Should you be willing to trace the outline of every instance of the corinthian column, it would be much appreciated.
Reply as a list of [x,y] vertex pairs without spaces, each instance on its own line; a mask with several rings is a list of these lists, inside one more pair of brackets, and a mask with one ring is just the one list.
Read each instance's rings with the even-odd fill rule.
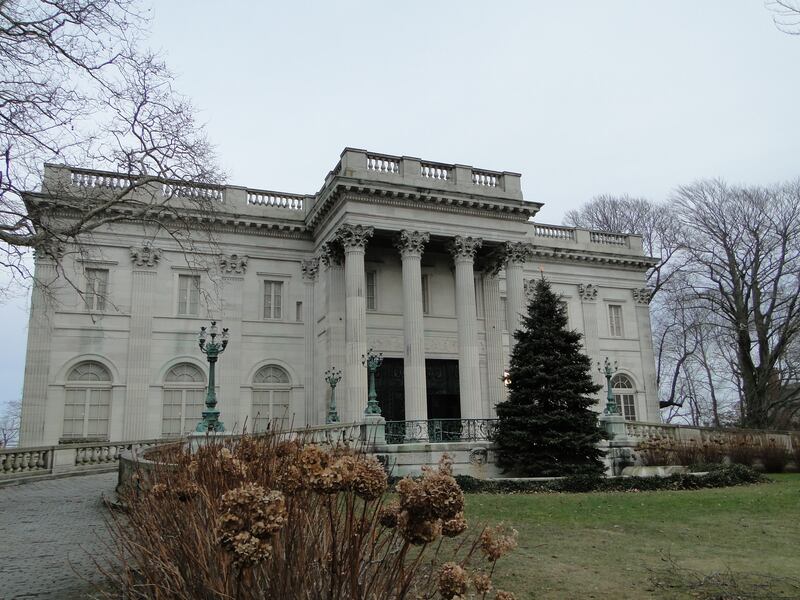
[[513,335],[521,326],[522,316],[526,309],[523,274],[524,263],[530,258],[532,251],[530,245],[522,242],[508,242],[506,246],[507,259],[506,264],[506,276],[507,298],[509,314],[509,331],[510,337],[509,352],[513,349],[515,342]]
[[463,419],[481,418],[481,392],[479,368],[479,352],[477,334],[474,270],[474,258],[477,250],[482,244],[482,240],[478,238],[456,236],[450,247],[455,266],[456,300],[456,310],[458,333],[459,357],[459,378],[461,413]]
[[314,361],[315,349],[315,286],[319,269],[319,259],[314,258],[302,261],[301,265],[305,289],[303,309],[305,362],[304,369],[305,415],[307,425],[312,425],[324,423],[324,419],[320,420],[319,407],[315,406],[315,400],[314,387],[316,372]]
[[337,230],[336,235],[345,250],[345,311],[346,315],[345,330],[345,347],[346,351],[345,374],[345,404],[342,409],[344,422],[359,420],[363,417],[367,401],[367,370],[361,365],[361,357],[367,353],[366,327],[365,268],[364,263],[366,243],[373,234],[374,228],[360,225],[344,225]]
[[161,250],[146,245],[142,247],[131,247],[130,252],[132,263],[132,278],[131,313],[128,343],[126,395],[124,407],[123,432],[123,440],[145,439],[155,437],[155,432],[148,432],[147,427],[149,392],[153,305],[153,296],[157,275],[157,266],[161,256]]
[[430,237],[429,233],[405,230],[400,232],[396,245],[400,251],[402,263],[404,343],[404,374],[405,420],[427,420],[427,397],[425,363],[423,309],[421,267],[421,257],[424,247]]
[[505,261],[505,248],[501,248],[486,261],[483,267],[483,297],[485,324],[487,370],[486,375],[488,393],[483,405],[483,418],[496,418],[496,405],[505,400],[506,392],[502,376],[504,368],[504,358],[502,339],[503,322],[501,313],[502,307],[498,274]]
[[[320,261],[326,268],[326,317],[327,321],[326,348],[326,359],[325,368],[335,368],[341,371],[345,364],[345,294],[344,253],[340,244],[336,240],[322,244],[319,257]],[[326,387],[325,394],[319,394],[317,410],[323,420],[327,412],[330,392]],[[340,390],[346,389],[346,379],[340,383]],[[345,403],[341,400],[339,414],[343,417],[341,410]]]

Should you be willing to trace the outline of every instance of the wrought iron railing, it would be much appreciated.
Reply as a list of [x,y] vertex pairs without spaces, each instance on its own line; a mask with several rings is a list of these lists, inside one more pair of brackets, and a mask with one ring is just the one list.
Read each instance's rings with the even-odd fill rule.
[[386,421],[386,443],[395,444],[419,442],[447,442],[486,441],[490,440],[497,421],[496,419],[428,419],[430,420]]

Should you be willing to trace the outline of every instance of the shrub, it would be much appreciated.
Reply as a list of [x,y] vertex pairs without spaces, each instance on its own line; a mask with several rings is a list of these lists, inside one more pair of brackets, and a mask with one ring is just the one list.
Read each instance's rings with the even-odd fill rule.
[[785,446],[779,443],[774,439],[770,439],[760,450],[759,457],[763,464],[765,471],[772,473],[779,473],[783,471],[791,459],[790,451]]
[[[303,598],[307,600],[381,598],[395,600],[434,596],[437,590],[447,598],[473,577],[483,586],[489,585],[496,560],[515,546],[515,533],[476,528],[470,537],[463,512],[464,496],[445,459],[437,469],[427,469],[421,478],[399,480],[396,486],[398,501],[384,502],[388,488],[387,475],[376,458],[346,447],[324,448],[274,434],[257,438],[245,437],[235,442],[201,447],[195,454],[172,455],[177,463],[158,466],[148,479],[151,487],[134,491],[123,498],[128,508],[125,515],[112,515],[110,525],[116,557],[105,573],[112,586],[106,597],[137,599],[209,599]],[[488,572],[472,570],[472,564],[481,554],[491,567]],[[455,544],[430,544],[445,537],[464,536]]]
[[748,466],[752,466],[759,453],[759,448],[757,444],[747,436],[731,436],[729,444],[726,449],[726,453],[732,463]]

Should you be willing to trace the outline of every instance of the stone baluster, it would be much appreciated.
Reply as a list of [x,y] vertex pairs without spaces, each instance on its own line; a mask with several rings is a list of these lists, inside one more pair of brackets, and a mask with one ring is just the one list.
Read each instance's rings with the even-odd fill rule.
[[474,260],[477,250],[482,244],[482,239],[462,236],[456,236],[451,245],[451,251],[455,265],[456,306],[459,352],[459,379],[461,414],[461,419],[478,418],[481,413],[481,386],[479,368],[479,353],[477,333],[474,269]]
[[147,435],[147,420],[148,416],[151,346],[153,310],[154,303],[153,298],[157,280],[157,267],[161,257],[161,250],[148,245],[140,247],[131,247],[130,254],[132,262],[131,307],[130,328],[128,338],[127,376],[126,395],[124,404],[123,435],[125,439],[139,439]]
[[316,321],[315,314],[315,288],[319,270],[319,259],[313,258],[308,260],[304,260],[301,265],[304,283],[304,297],[303,310],[305,362],[304,366],[305,424],[310,425],[325,422],[325,414],[319,412],[319,407],[315,403],[315,389],[316,371],[314,358],[316,341],[315,330]]
[[425,360],[425,341],[422,290],[421,259],[425,244],[429,241],[430,233],[405,230],[400,232],[396,244],[401,254],[402,266],[404,344],[404,372],[405,420],[427,420],[427,394]]
[[345,293],[346,297],[345,310],[345,345],[346,349],[345,374],[346,395],[343,410],[343,420],[348,421],[360,420],[363,416],[367,401],[367,371],[361,363],[362,356],[367,353],[366,325],[365,268],[364,264],[366,243],[375,231],[372,227],[346,224],[337,229],[337,238],[343,246],[345,254]]
[[32,292],[24,377],[22,413],[19,444],[23,446],[42,445],[45,441],[45,425],[48,387],[49,381],[54,312],[48,310],[49,297],[45,289],[57,279],[57,261],[63,254],[63,248],[58,244],[50,244],[46,247],[36,250],[35,271]]

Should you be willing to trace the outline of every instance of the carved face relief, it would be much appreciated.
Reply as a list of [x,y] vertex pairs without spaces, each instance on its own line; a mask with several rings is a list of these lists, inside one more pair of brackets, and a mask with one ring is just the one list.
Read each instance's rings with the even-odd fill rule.
[[131,258],[134,266],[141,267],[155,267],[161,258],[162,251],[147,244],[140,247],[131,247],[130,252]]
[[633,289],[632,292],[634,299],[637,303],[647,305],[651,301],[653,291],[649,288],[645,287],[643,288]]
[[235,254],[227,255],[224,254],[220,256],[220,269],[223,273],[234,274],[244,274],[248,263],[248,257],[244,255],[239,255]]

